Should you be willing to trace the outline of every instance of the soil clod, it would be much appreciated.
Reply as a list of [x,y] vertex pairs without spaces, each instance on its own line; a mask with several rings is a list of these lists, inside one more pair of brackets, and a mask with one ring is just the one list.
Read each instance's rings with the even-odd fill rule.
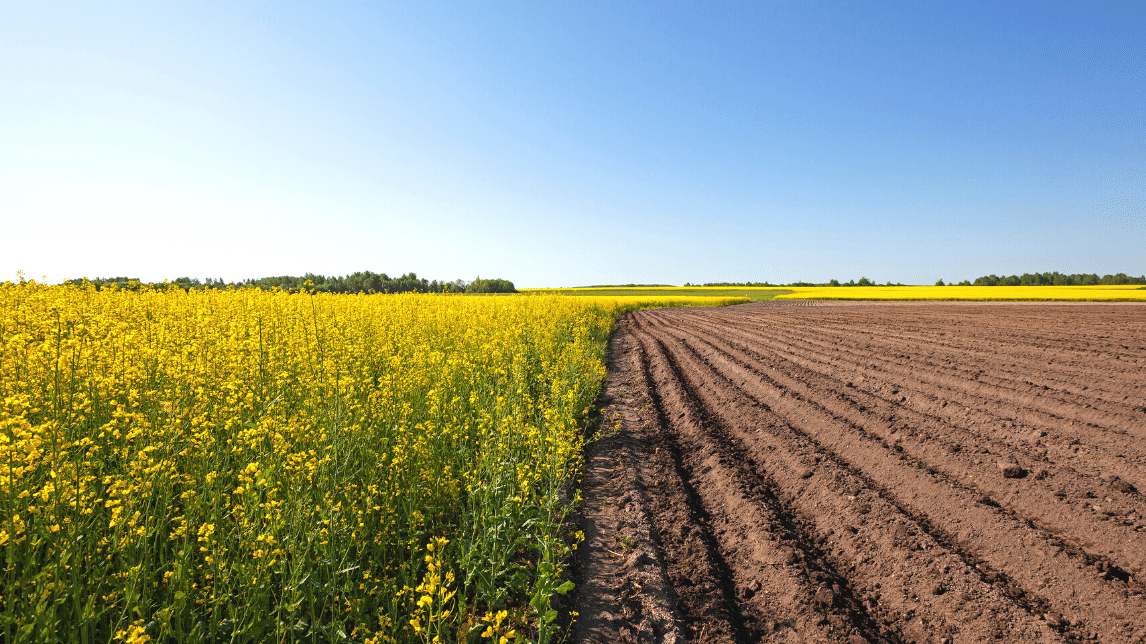
[[1005,478],[1023,478],[1027,476],[1028,472],[1015,461],[1002,459],[1002,460],[997,461],[997,467]]

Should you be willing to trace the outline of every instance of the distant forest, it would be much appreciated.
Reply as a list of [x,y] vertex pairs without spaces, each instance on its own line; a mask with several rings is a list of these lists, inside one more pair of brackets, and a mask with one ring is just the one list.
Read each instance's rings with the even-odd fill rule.
[[[125,289],[136,290],[142,288],[181,288],[185,290],[236,288],[256,288],[267,290],[278,288],[291,292],[306,290],[315,292],[346,293],[513,293],[517,292],[512,281],[501,279],[483,279],[479,277],[471,282],[457,280],[449,282],[420,278],[413,272],[392,279],[385,273],[374,273],[370,271],[361,271],[345,276],[330,276],[308,273],[301,276],[274,276],[227,283],[224,279],[180,277],[165,283],[143,283],[139,279],[126,277],[98,278],[87,280],[98,289],[113,285]],[[67,284],[82,285],[83,278],[64,280]]]
[[[142,288],[220,289],[228,287],[270,289],[278,288],[291,292],[306,290],[317,292],[344,293],[463,293],[476,294],[517,292],[512,281],[501,279],[484,279],[479,277],[469,282],[460,279],[449,282],[420,278],[413,272],[393,278],[384,273],[360,271],[344,276],[327,276],[310,273],[299,276],[279,276],[250,279],[239,282],[227,282],[222,279],[180,277],[165,283],[143,283],[138,278],[120,277],[98,278],[87,280],[98,289],[115,284],[118,288],[136,290]],[[1090,274],[1064,274],[1057,271],[1006,276],[989,275],[951,285],[970,286],[1032,286],[1139,285],[1146,285],[1146,275],[1135,277],[1122,273],[1102,275]],[[685,282],[684,286],[781,288],[786,287],[824,287],[881,286],[865,277],[845,282],[833,279],[825,283],[797,282],[786,284],[775,284],[768,282],[711,282],[698,285]],[[81,285],[83,278],[64,280],[67,284]],[[882,286],[905,286],[889,281]],[[938,280],[937,286],[948,285],[942,280]],[[632,284],[625,287],[649,286]]]
[[1096,274],[1064,274],[1057,272],[1046,272],[1044,273],[1026,273],[1020,276],[1015,275],[1000,277],[993,274],[975,279],[972,285],[981,286],[997,286],[1054,285],[1058,286],[1071,285],[1128,285],[1141,284],[1146,285],[1146,276],[1132,277],[1122,273],[1112,275],[1108,274],[1100,277]]

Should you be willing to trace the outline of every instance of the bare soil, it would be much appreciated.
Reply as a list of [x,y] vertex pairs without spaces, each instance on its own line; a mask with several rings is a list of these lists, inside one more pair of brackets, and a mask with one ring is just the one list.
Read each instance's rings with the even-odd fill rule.
[[580,553],[573,642],[1138,642],[1146,641],[1146,463],[1146,304],[766,302],[731,307],[650,310],[627,315],[611,341],[602,436],[587,452],[580,525],[587,536]]

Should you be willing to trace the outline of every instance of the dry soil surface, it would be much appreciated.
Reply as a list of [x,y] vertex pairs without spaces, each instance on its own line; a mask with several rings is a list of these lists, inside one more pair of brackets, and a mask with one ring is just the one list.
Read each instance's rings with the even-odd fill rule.
[[769,302],[714,309],[663,309],[626,315],[611,341],[602,436],[587,452],[581,524],[587,539],[581,548],[574,642],[979,642],[1146,641],[1146,478],[1146,304]]

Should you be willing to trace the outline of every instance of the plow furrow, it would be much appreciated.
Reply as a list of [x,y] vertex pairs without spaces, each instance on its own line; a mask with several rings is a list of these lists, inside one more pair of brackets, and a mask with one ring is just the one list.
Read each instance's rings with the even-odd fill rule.
[[[1058,314],[1076,325],[1093,352],[1120,346],[1124,356],[1146,355],[1142,343],[1087,322],[1102,308],[992,307],[991,334],[1017,342],[1013,348],[981,338],[972,307],[957,305],[806,306],[756,304],[732,308],[642,311],[626,317],[614,338],[609,387],[625,386],[631,396],[613,406],[630,412],[618,430],[641,454],[630,464],[647,523],[648,564],[664,578],[664,608],[679,627],[671,636],[695,642],[799,641],[803,642],[1146,641],[1146,502],[1137,489],[1146,468],[1146,431],[1135,419],[1140,377],[1103,362],[1059,368],[1053,395],[1024,394],[1018,386],[1024,370],[1068,334],[1059,327],[1040,335],[1037,323]],[[621,621],[595,641],[668,641],[651,629]],[[1143,327],[1140,309],[1118,308],[1131,328]],[[1093,375],[1103,386],[1092,388],[1085,380]]]

